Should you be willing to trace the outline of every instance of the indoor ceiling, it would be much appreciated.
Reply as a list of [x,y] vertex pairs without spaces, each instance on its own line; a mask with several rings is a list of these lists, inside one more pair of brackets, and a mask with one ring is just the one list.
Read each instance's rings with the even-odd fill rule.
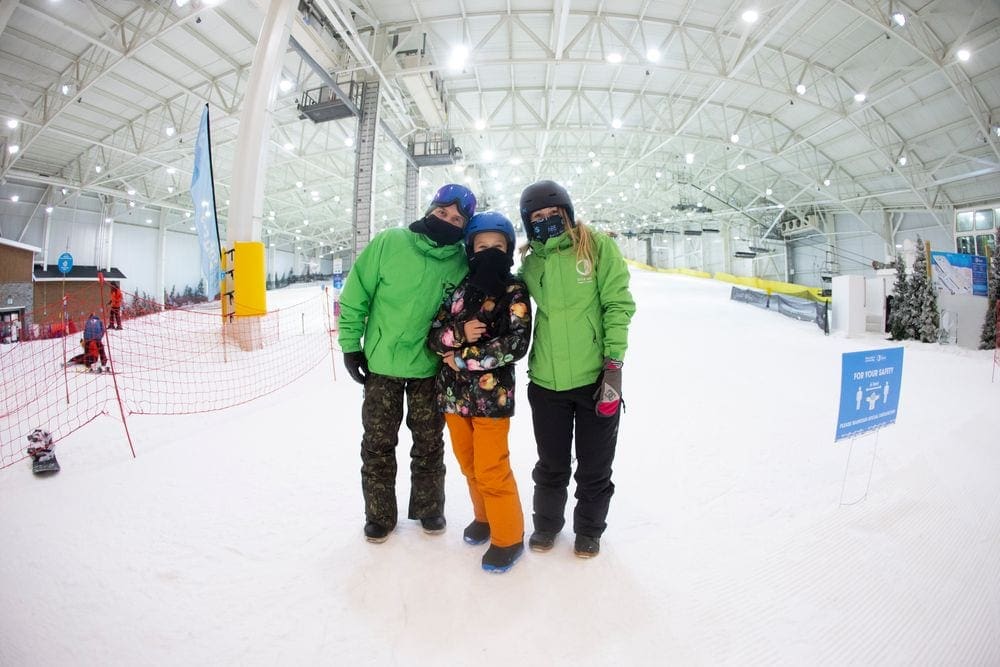
[[[421,169],[421,202],[440,182],[467,180],[484,201],[516,218],[519,191],[535,179],[552,178],[567,184],[583,218],[612,229],[713,220],[770,227],[783,214],[931,211],[950,229],[950,209],[996,200],[1000,194],[1000,4],[995,0],[639,0],[474,0],[368,1],[302,0],[291,36],[344,86],[366,79],[380,81],[382,133],[376,149],[375,228],[403,222],[405,157],[399,146],[429,130],[449,132],[464,157],[457,165]],[[17,0],[0,4],[0,110],[5,183],[45,185],[47,205],[71,206],[79,191],[101,195],[116,218],[131,210],[166,210],[174,228],[186,228],[195,132],[204,103],[211,107],[215,178],[220,219],[225,221],[238,124],[266,1]],[[280,247],[335,252],[351,238],[356,118],[317,123],[301,119],[296,105],[304,91],[321,86],[320,76],[290,47],[282,63],[286,89],[276,89],[263,213],[266,239]],[[710,214],[683,210],[692,204],[713,210]]]

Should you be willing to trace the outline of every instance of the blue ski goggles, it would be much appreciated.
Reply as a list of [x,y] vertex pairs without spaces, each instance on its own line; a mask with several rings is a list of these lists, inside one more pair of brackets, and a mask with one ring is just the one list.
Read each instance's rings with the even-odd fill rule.
[[459,213],[465,217],[466,221],[470,220],[475,213],[477,202],[475,195],[467,187],[457,184],[447,184],[438,189],[431,202],[431,208],[447,206],[452,204],[456,205]]

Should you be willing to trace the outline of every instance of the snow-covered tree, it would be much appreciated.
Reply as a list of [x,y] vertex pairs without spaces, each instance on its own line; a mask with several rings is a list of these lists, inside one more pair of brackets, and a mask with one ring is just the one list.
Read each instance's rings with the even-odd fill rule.
[[914,263],[914,269],[909,281],[910,302],[913,309],[913,318],[907,328],[908,333],[912,330],[911,338],[917,339],[923,342],[937,342],[939,337],[940,323],[940,316],[937,304],[936,290],[928,275],[928,269],[927,260],[922,239],[918,235],[917,240],[917,252]]
[[998,293],[1000,293],[1000,228],[997,229],[995,240],[994,251],[991,265],[988,271],[988,306],[981,334],[980,349],[995,349],[997,337],[996,325]]
[[909,287],[907,279],[905,263],[902,256],[897,253],[896,262],[896,278],[893,290],[893,296],[889,316],[889,331],[893,340],[902,340],[906,338],[906,329],[912,317],[912,309],[909,302]]

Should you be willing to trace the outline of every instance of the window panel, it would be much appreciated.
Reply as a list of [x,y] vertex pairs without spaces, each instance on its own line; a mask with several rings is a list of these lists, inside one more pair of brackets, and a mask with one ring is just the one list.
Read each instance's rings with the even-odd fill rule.
[[987,234],[985,235],[980,235],[976,237],[976,254],[983,256],[992,255],[995,251],[995,236],[992,234]]
[[980,210],[975,212],[975,230],[987,230],[993,228],[993,209],[987,209],[985,210]]
[[961,236],[956,239],[956,251],[960,253],[975,254],[975,246],[974,237],[970,236]]
[[974,219],[974,212],[969,211],[956,214],[956,231],[961,232],[965,232],[972,231]]

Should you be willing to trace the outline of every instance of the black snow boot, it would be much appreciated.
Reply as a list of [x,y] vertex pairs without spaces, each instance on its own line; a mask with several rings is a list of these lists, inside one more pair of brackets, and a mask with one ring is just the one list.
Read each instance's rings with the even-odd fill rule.
[[390,529],[372,521],[367,521],[364,528],[364,533],[367,541],[373,543],[384,543],[388,538]]
[[579,534],[575,538],[574,552],[577,557],[584,558],[592,558],[598,555],[600,550],[600,538]]
[[510,569],[523,553],[524,549],[522,541],[513,545],[506,547],[500,547],[491,544],[482,559],[482,566],[484,570],[493,573],[504,573]]
[[529,539],[529,547],[532,551],[541,552],[546,552],[552,549],[557,535],[558,534],[549,532],[536,530],[532,534]]
[[466,543],[472,545],[479,545],[485,543],[489,538],[491,533],[489,524],[486,522],[482,522],[474,520],[464,529],[463,538]]

